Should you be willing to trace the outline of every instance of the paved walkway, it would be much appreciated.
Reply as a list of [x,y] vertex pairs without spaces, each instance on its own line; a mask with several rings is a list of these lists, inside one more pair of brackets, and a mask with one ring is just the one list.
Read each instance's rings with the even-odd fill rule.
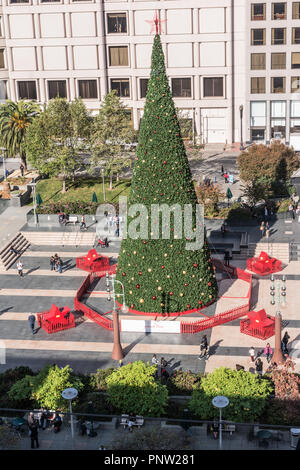
[[[34,451],[45,450],[98,450],[101,445],[108,451],[104,455],[111,455],[111,452],[118,442],[128,436],[128,430],[118,427],[116,430],[113,424],[101,423],[99,427],[95,424],[97,436],[91,438],[87,436],[78,436],[77,430],[72,440],[70,427],[63,424],[60,432],[56,434],[49,428],[39,431],[39,441],[40,447]],[[219,441],[214,439],[211,434],[206,436],[199,427],[195,426],[191,427],[188,431],[184,431],[181,426],[166,426],[169,430],[173,429],[185,434],[190,443],[189,450],[218,450],[219,446]],[[241,425],[234,434],[223,433],[223,450],[266,450],[263,448],[259,448],[257,440],[249,441],[248,432]],[[290,445],[290,440],[289,431],[283,432],[284,438],[283,442],[278,442],[270,441],[268,450],[293,450]],[[146,419],[142,429],[148,431],[156,429],[159,434],[161,429],[159,423],[152,421]],[[24,437],[17,443],[16,448],[22,450],[30,450],[30,437]],[[133,437],[142,431],[138,429],[133,429]],[[151,452],[156,450],[152,448]]]

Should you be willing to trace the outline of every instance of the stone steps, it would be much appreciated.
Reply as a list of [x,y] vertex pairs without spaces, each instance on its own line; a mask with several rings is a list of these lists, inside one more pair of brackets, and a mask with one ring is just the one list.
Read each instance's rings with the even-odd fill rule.
[[290,262],[290,252],[288,243],[273,243],[250,243],[248,248],[242,248],[239,254],[234,254],[234,259],[239,260],[237,259],[244,260],[253,257],[258,257],[261,251],[267,252],[270,256],[274,257],[286,263]]
[[67,246],[93,246],[96,236],[95,232],[82,232],[79,231],[75,232],[22,232],[29,242],[34,245],[44,245]]
[[[19,232],[13,236],[9,242],[1,249],[0,254],[0,271],[4,271],[8,270],[27,249],[30,245],[30,243],[21,232]],[[8,250],[12,247],[18,251],[18,254],[12,253]]]

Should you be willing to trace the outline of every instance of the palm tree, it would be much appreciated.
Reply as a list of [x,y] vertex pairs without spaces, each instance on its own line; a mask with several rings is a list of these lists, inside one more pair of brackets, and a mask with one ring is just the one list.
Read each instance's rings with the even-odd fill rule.
[[5,104],[0,105],[0,142],[2,146],[6,148],[8,156],[13,157],[20,156],[24,169],[27,169],[25,146],[26,130],[27,132],[28,127],[36,116],[38,116],[41,110],[40,105],[34,102],[21,100],[16,103],[8,99]]

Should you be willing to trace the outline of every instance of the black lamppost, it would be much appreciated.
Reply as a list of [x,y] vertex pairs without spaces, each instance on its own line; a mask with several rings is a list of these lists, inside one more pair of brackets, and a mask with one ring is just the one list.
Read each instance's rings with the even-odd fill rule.
[[280,305],[284,307],[286,304],[286,284],[285,286],[286,279],[284,275],[282,278],[282,287],[280,281],[281,280],[277,280],[277,284],[275,288],[274,281],[274,276],[272,273],[271,278],[270,294],[271,296],[271,304],[273,305],[277,304],[277,310],[275,316],[275,345],[274,352],[271,363],[282,364],[284,361],[281,346],[282,316],[281,318]]
[[240,105],[239,109],[240,111],[240,150],[244,150],[243,141],[243,105]]

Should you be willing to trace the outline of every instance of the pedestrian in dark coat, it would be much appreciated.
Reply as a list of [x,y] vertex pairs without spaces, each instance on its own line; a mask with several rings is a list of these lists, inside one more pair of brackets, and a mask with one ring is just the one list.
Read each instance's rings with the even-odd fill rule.
[[256,373],[261,376],[262,374],[263,367],[263,363],[261,359],[259,358],[257,358],[255,362],[256,369]]
[[58,258],[56,263],[57,265],[57,271],[60,273],[62,273],[62,262],[61,258]]
[[21,163],[20,167],[21,177],[25,176],[24,175],[24,167]]
[[36,448],[39,448],[38,435],[38,428],[36,424],[35,424],[30,427],[30,432],[29,430],[31,441],[31,449],[34,449],[34,442],[36,442]]
[[27,419],[28,425],[30,429],[35,423],[34,414],[33,412],[30,412]]
[[28,316],[29,325],[32,332],[32,334],[34,334],[35,318],[36,317],[32,314]]
[[287,331],[286,330],[284,337],[282,339],[282,345],[281,343],[282,351],[283,353],[288,352],[287,347],[288,342],[290,338],[290,336],[289,336]]

